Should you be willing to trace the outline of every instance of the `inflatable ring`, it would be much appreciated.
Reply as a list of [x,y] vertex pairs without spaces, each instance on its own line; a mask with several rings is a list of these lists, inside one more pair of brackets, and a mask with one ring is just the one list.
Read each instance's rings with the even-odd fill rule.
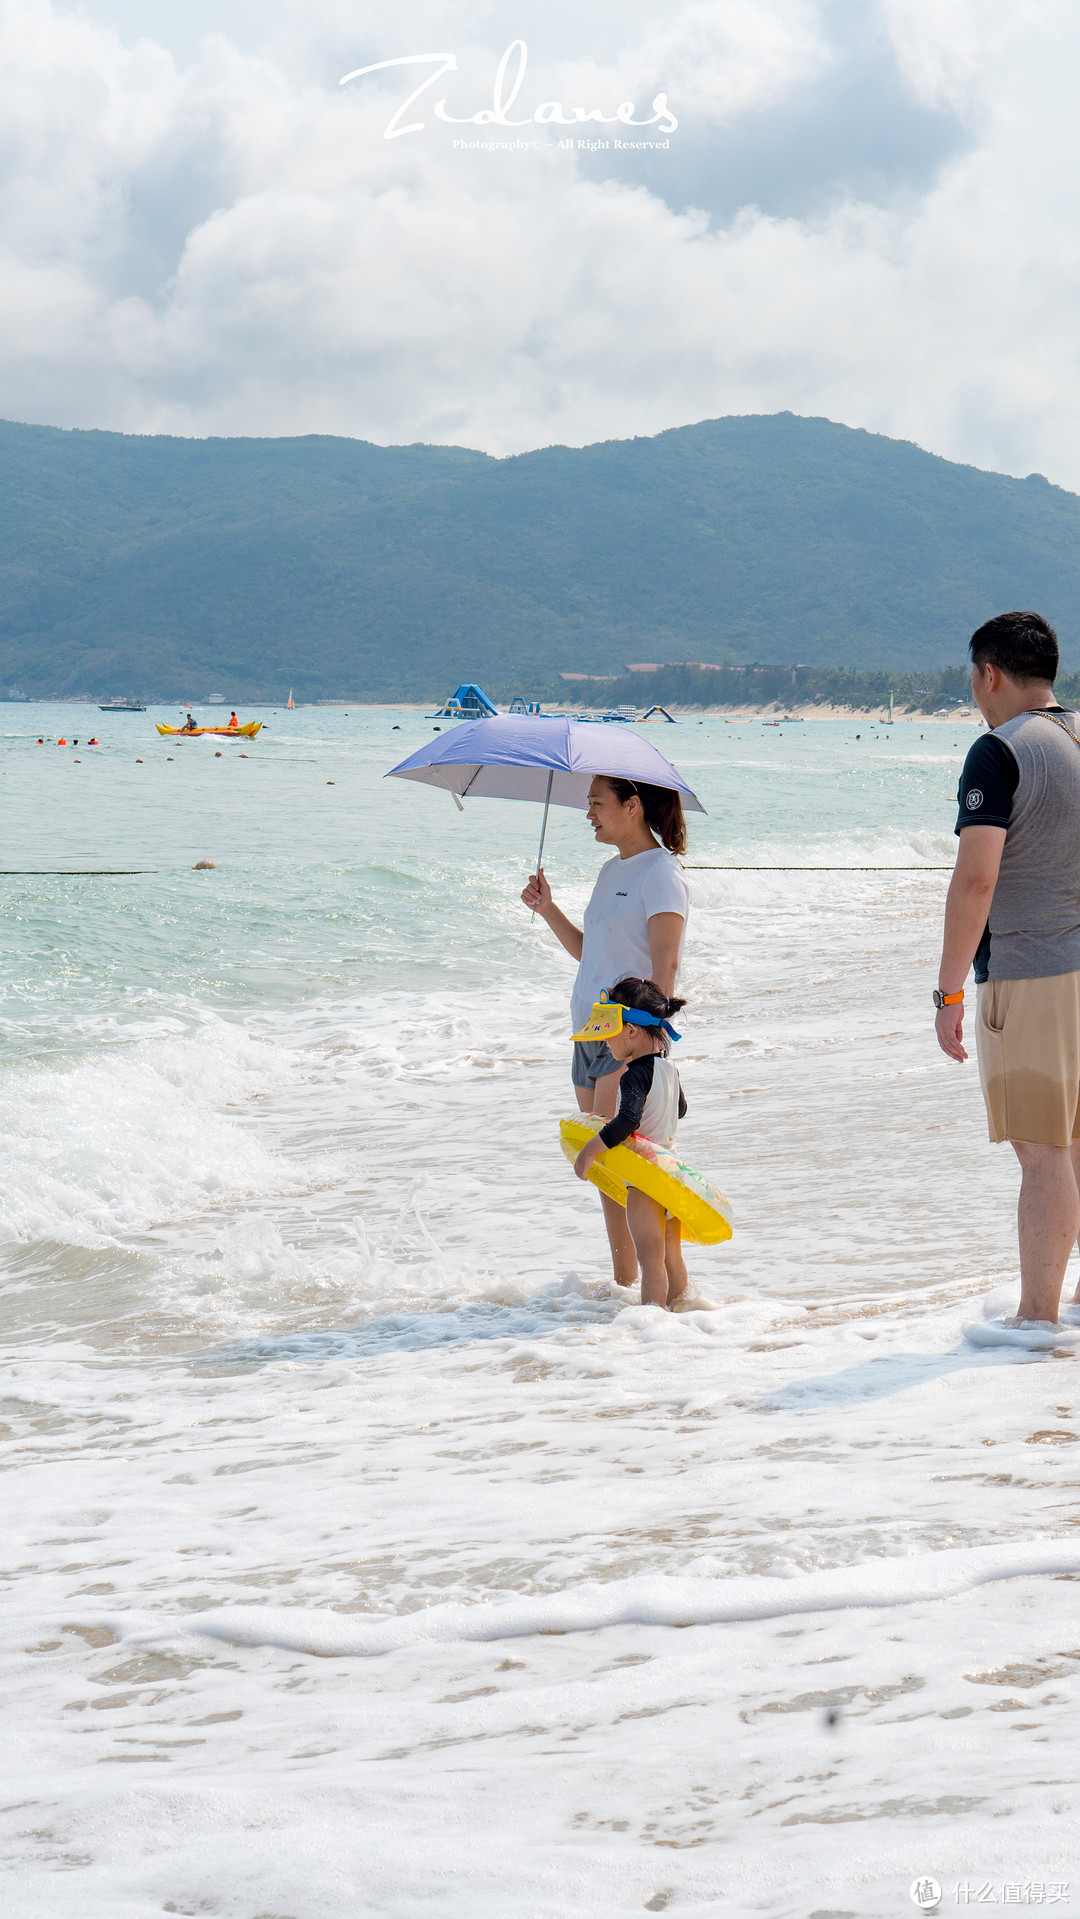
[[[605,1151],[591,1165],[586,1178],[617,1203],[625,1208],[628,1185],[640,1189],[680,1220],[683,1238],[692,1243],[711,1244],[730,1239],[733,1230],[730,1209],[723,1195],[712,1183],[676,1158],[674,1154],[639,1135],[634,1135],[649,1156],[625,1143]],[[568,1159],[572,1161],[607,1121],[580,1113],[560,1121],[560,1144]]]

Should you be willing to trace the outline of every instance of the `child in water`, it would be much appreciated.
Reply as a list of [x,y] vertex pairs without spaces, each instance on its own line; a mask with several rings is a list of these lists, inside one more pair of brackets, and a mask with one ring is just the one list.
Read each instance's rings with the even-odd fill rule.
[[[683,999],[667,998],[654,982],[626,976],[607,992],[607,1003],[623,1008],[621,1030],[606,1036],[608,1050],[616,1060],[628,1062],[619,1084],[618,1111],[577,1155],[573,1171],[584,1180],[592,1163],[603,1151],[629,1141],[638,1132],[661,1148],[673,1149],[677,1122],[687,1111],[678,1073],[669,1055],[671,1037],[677,1037],[667,1021],[686,1004]],[[626,1218],[641,1268],[641,1302],[671,1309],[688,1290],[688,1277],[681,1250],[681,1224],[654,1199],[633,1186],[627,1188]]]

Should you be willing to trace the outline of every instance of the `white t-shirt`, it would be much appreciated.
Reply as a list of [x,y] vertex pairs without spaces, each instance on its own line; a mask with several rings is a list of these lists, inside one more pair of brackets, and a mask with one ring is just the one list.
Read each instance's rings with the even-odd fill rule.
[[617,854],[602,866],[584,915],[582,955],[571,996],[572,1031],[578,1030],[590,1015],[593,1004],[624,975],[650,979],[652,966],[648,926],[649,919],[659,913],[676,913],[682,916],[684,941],[689,911],[689,889],[676,857],[659,846],[622,860]]

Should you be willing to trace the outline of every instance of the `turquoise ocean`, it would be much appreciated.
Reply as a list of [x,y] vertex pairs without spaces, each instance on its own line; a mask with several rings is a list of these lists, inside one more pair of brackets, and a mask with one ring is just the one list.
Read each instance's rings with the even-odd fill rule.
[[[962,1329],[1012,1296],[1016,1178],[1010,1154],[987,1143],[974,1063],[957,1070],[936,1051],[931,1008],[959,773],[973,721],[680,722],[651,732],[708,809],[691,819],[681,1151],[728,1194],[737,1233],[689,1262],[710,1312],[663,1316],[609,1285],[600,1209],[560,1154],[556,1121],[569,1109],[568,958],[517,898],[536,855],[538,807],[472,801],[384,776],[441,723],[411,708],[267,710],[253,743],[158,739],[150,713],[14,704],[0,707],[0,1089],[5,1117],[0,1219],[7,1535],[4,1676],[12,1717],[2,1814],[11,1914],[107,1919],[174,1911],[282,1919],[507,1913],[887,1914],[906,1909],[911,1879],[1067,1882],[1080,1666],[1071,1584],[1080,1576],[1069,1361],[973,1349]],[[544,866],[561,905],[579,915],[601,858],[582,813],[553,814]]]

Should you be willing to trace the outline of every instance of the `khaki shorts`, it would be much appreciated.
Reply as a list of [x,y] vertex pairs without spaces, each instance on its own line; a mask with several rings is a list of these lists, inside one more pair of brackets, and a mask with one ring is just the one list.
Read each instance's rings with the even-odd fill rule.
[[1080,971],[1044,978],[989,981],[977,987],[976,1038],[980,1076],[992,1142],[1015,1140],[1065,1148],[1080,1135]]

